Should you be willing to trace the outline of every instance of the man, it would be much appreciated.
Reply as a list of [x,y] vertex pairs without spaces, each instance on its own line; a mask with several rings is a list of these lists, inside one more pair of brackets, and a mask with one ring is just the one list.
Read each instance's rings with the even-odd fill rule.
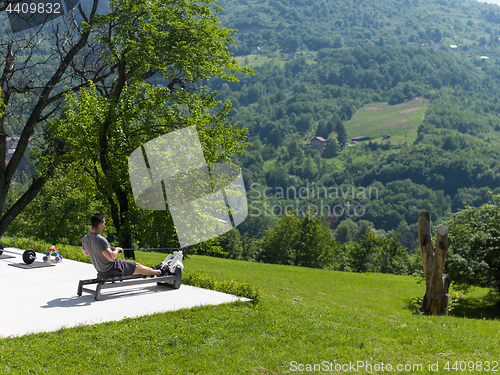
[[101,213],[94,213],[91,218],[91,223],[92,227],[91,232],[85,235],[82,241],[82,251],[85,256],[90,256],[91,261],[98,272],[99,276],[128,276],[134,274],[138,274],[161,277],[167,274],[168,270],[166,266],[159,269],[154,269],[146,267],[133,261],[117,259],[117,254],[124,250],[118,246],[112,251],[109,244],[101,234],[105,225],[105,215]]

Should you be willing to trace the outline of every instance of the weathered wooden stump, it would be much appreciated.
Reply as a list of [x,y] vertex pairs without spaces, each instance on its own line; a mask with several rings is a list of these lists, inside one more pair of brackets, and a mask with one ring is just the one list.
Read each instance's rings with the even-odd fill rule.
[[451,281],[448,275],[443,273],[448,249],[452,242],[451,238],[448,234],[447,228],[441,226],[437,228],[436,248],[433,247],[431,241],[431,224],[429,212],[422,212],[419,214],[418,227],[418,236],[426,283],[426,292],[423,301],[422,309],[424,313],[434,315],[448,315],[448,306],[449,302],[448,293],[449,286]]

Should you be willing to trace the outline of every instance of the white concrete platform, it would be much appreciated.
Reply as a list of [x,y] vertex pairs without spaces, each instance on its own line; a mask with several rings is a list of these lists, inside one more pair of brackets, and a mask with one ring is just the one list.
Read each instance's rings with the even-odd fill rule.
[[[84,324],[94,324],[122,319],[204,305],[215,305],[240,300],[249,301],[244,298],[182,284],[178,290],[165,286],[157,286],[155,283],[103,290],[100,301],[95,301],[93,295],[85,293],[80,297],[77,296],[78,280],[97,277],[93,265],[64,259],[62,263],[49,267],[30,269],[23,269],[7,265],[11,263],[22,263],[22,250],[7,247],[3,255],[13,255],[16,259],[0,259],[0,337],[18,336],[46,331],[54,331],[64,327],[71,327]],[[43,254],[37,253],[37,261],[42,261]],[[93,290],[96,285],[89,285]]]

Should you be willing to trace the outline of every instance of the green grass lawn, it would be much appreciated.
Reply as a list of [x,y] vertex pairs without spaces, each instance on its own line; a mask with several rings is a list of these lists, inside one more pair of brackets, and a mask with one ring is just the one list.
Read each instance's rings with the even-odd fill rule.
[[[409,303],[411,297],[424,295],[425,286],[411,277],[377,274],[359,274],[231,260],[201,256],[191,256],[184,262],[186,270],[206,272],[219,279],[233,278],[259,285],[264,293],[263,301],[256,306],[247,303],[202,307],[89,326],[83,326],[51,332],[0,340],[0,374],[271,374],[292,373],[310,364],[320,370],[333,369],[334,371],[303,371],[309,373],[378,374],[381,364],[394,366],[392,373],[430,374],[429,364],[439,365],[439,373],[458,373],[451,368],[456,362],[475,367],[470,373],[489,373],[500,360],[500,319],[500,310],[485,298],[486,290],[475,290],[453,316],[436,317],[412,315]],[[153,263],[161,261],[166,254],[137,252],[137,261]],[[368,363],[379,368],[348,370],[349,361]],[[422,365],[422,371],[396,371],[397,364],[410,366]],[[477,371],[475,366],[481,362],[484,367],[489,360],[490,371]],[[343,364],[346,371],[335,371],[335,364]],[[448,362],[451,371],[443,370]]]
[[344,124],[347,131],[348,139],[359,136],[366,136],[374,138],[374,141],[388,142],[382,139],[382,135],[391,134],[391,144],[397,144],[407,142],[412,142],[416,139],[418,126],[423,122],[423,117],[428,106],[428,103],[419,98],[414,100],[397,105],[392,106],[385,103],[375,103],[359,109],[350,120]]

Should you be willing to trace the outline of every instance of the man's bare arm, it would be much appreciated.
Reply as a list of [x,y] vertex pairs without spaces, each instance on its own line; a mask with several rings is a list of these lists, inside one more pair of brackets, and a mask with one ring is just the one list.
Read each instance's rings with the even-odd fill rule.
[[82,247],[82,251],[85,256],[89,256],[88,252],[83,248]]
[[101,253],[111,262],[113,262],[117,257],[118,253],[120,253],[122,252],[122,248],[121,247],[117,247],[113,250],[112,250],[109,248],[108,248]]

